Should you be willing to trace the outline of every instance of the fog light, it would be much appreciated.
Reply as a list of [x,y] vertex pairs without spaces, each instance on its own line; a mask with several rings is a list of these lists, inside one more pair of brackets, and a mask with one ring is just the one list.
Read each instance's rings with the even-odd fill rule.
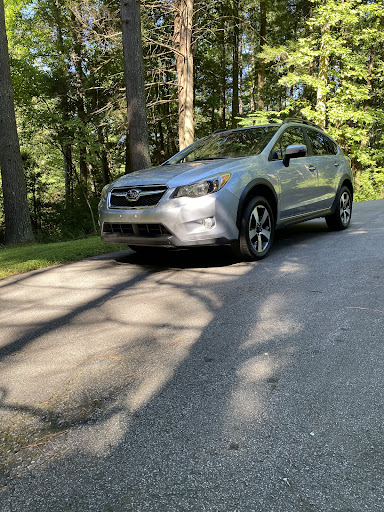
[[202,221],[203,226],[207,229],[212,229],[215,225],[215,218],[213,217],[209,218],[207,218]]

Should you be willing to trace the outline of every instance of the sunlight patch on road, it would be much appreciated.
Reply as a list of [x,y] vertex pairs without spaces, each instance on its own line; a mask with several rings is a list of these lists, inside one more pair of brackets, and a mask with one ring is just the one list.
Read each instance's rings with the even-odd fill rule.
[[243,365],[236,373],[240,380],[244,383],[253,383],[268,379],[278,370],[279,366],[276,361],[272,358],[268,355],[264,355],[256,356],[246,361]]
[[75,431],[70,434],[67,443],[71,441],[71,437],[73,437],[73,444],[80,452],[97,457],[102,458],[107,457],[111,452],[124,438],[129,427],[130,421],[130,415],[125,411],[119,411],[95,424],[89,426],[85,426],[80,430]]
[[300,274],[304,274],[308,272],[306,265],[301,264],[293,261],[285,261],[280,267],[278,271],[280,273],[292,274],[296,273]]
[[240,346],[240,349],[247,349],[253,346],[257,346],[272,340],[277,337],[282,338],[288,337],[298,332],[303,328],[300,324],[293,320],[289,312],[287,300],[284,293],[274,293],[269,295],[263,302],[256,313],[257,320],[249,331],[247,338]]

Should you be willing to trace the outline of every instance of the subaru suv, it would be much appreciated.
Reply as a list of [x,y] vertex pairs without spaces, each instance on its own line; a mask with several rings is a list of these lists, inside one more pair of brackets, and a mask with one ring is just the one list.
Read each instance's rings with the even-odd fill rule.
[[104,188],[99,206],[102,241],[114,243],[126,243],[136,251],[151,247],[181,248],[224,244],[231,245],[236,254],[243,260],[257,260],[265,257],[272,247],[275,230],[291,224],[323,216],[331,229],[342,230],[347,228],[351,219],[353,195],[353,180],[349,161],[334,140],[320,128],[307,121],[287,118],[282,124],[270,124],[217,132],[198,140],[159,166],[134,172],[123,176]]

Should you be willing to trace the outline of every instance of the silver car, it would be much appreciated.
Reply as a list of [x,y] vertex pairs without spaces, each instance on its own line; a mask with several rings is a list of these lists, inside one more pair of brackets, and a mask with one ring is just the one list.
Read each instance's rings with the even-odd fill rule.
[[351,219],[353,195],[353,179],[349,162],[333,139],[318,127],[307,121],[288,119],[281,124],[271,124],[218,132],[198,140],[158,167],[137,171],[122,177],[104,188],[99,206],[101,235],[105,242],[126,243],[134,250],[157,246],[176,248],[224,244],[231,245],[238,256],[246,261],[264,258],[272,247],[275,230],[291,224],[323,216],[330,228],[340,230],[347,229]]

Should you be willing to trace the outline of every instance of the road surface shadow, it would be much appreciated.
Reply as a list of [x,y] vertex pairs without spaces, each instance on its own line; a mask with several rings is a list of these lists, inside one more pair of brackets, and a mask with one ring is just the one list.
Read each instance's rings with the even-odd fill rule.
[[[149,270],[163,271],[165,269],[177,269],[223,267],[233,265],[241,262],[238,257],[234,254],[230,246],[223,245],[214,247],[202,247],[186,249],[146,248],[137,252],[130,250],[117,253],[114,257],[116,261],[121,264],[132,264],[141,266]],[[269,257],[276,253],[286,249],[299,243],[306,242],[310,243],[312,239],[322,235],[331,233],[327,227],[324,219],[318,219],[290,226],[284,229],[276,231],[274,245]]]

